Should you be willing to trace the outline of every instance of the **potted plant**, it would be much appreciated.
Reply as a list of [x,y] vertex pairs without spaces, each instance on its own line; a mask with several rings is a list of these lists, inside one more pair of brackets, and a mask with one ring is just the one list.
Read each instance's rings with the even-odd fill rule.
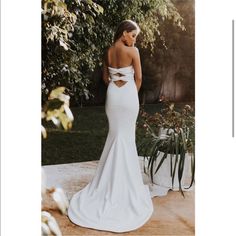
[[169,189],[178,190],[184,195],[183,191],[191,188],[194,182],[195,170],[195,129],[194,109],[189,105],[185,105],[179,109],[176,108],[174,103],[165,102],[164,107],[161,111],[154,114],[149,114],[141,107],[140,112],[141,116],[141,127],[145,129],[145,133],[141,143],[137,146],[138,153],[144,157],[144,172],[150,177],[152,185],[160,186],[165,188],[167,193]]

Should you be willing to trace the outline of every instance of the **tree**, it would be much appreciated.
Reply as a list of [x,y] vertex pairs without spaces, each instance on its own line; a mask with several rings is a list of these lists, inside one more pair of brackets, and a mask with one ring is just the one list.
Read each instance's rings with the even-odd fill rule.
[[46,101],[49,92],[56,87],[62,85],[68,88],[71,96],[77,98],[83,95],[88,96],[89,93],[87,87],[89,80],[83,77],[80,68],[83,64],[85,55],[79,54],[75,49],[75,43],[72,37],[75,30],[77,30],[79,25],[82,25],[81,29],[88,27],[91,23],[96,15],[102,13],[103,9],[97,4],[92,1],[81,1],[71,0],[66,3],[66,1],[60,0],[43,0],[42,3],[42,100]]
[[101,67],[103,54],[113,41],[113,35],[118,24],[125,19],[131,19],[136,21],[140,26],[142,32],[137,43],[142,48],[148,48],[151,54],[154,50],[154,46],[157,38],[162,40],[163,44],[166,44],[160,30],[160,26],[164,21],[169,20],[175,25],[183,30],[185,29],[182,23],[183,19],[178,12],[171,0],[156,0],[136,1],[128,0],[124,1],[112,0],[97,0],[96,2],[91,0],[86,1],[64,0],[43,0],[42,5],[42,78],[43,100],[45,100],[48,92],[56,86],[64,86],[68,88],[72,99],[79,103],[83,98],[88,99],[92,96],[87,86],[91,83],[91,75],[96,67]]

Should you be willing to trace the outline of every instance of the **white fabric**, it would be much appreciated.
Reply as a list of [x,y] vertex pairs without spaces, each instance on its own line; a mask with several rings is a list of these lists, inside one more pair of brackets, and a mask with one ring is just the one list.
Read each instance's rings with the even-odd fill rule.
[[[124,232],[133,230],[142,226],[151,216],[153,212],[153,205],[150,194],[149,187],[143,183],[135,141],[135,134],[136,124],[139,108],[139,103],[137,90],[134,79],[134,71],[132,66],[117,69],[109,67],[110,74],[112,80],[109,84],[107,89],[105,109],[109,124],[109,130],[102,154],[94,177],[90,183],[83,189],[75,194],[71,199],[68,214],[71,221],[78,225],[85,227],[116,232]],[[112,81],[117,80],[117,73],[124,75],[118,78],[127,81],[122,87],[119,87]]]

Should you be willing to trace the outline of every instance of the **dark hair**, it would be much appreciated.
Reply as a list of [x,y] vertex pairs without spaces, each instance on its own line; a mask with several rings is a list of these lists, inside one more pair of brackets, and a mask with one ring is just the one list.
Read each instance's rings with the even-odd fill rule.
[[114,36],[114,42],[116,42],[122,35],[124,31],[130,32],[134,30],[137,30],[139,34],[140,30],[140,29],[138,25],[134,21],[130,20],[125,20],[121,22],[117,28],[116,32]]

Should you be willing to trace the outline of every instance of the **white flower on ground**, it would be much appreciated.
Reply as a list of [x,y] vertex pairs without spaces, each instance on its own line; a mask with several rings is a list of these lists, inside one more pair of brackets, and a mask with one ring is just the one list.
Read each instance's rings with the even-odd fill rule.
[[41,228],[42,234],[43,236],[47,236],[51,234],[51,232],[48,225],[46,223],[42,222],[41,223]]
[[69,107],[67,107],[69,106],[65,104],[64,107],[65,112],[70,121],[73,121],[74,119],[74,117]]
[[58,207],[62,213],[62,214],[66,215],[67,214],[67,210],[69,206],[69,202],[67,197],[64,191],[62,190],[64,189],[59,188],[55,188],[55,189],[52,193],[52,195],[51,193],[53,199],[57,204]]
[[[44,231],[43,231],[45,235],[51,235],[51,233],[55,234],[57,236],[62,236],[62,234],[58,225],[54,217],[49,213],[45,211],[43,211],[41,212],[42,230],[46,230]],[[47,231],[48,233],[48,230],[45,225],[45,224],[47,225],[50,231],[50,234],[46,234]]]

